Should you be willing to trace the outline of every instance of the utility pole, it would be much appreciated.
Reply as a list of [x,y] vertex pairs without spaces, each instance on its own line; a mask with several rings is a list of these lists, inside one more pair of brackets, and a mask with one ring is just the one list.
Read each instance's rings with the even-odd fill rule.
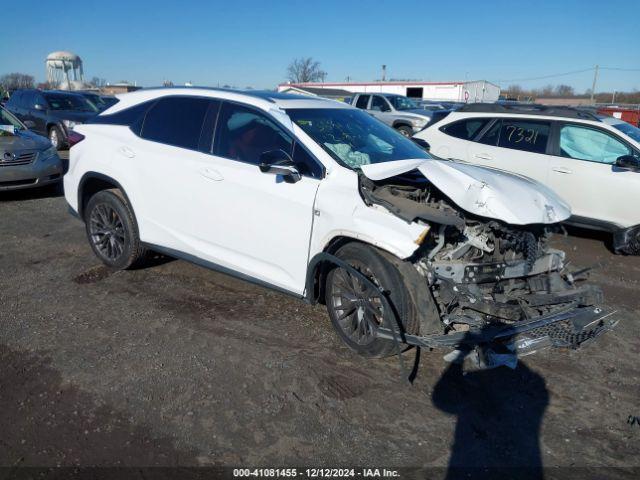
[[595,104],[595,91],[597,79],[598,75],[599,67],[600,66],[596,65],[594,71],[594,75],[591,92],[591,104]]
[[614,89],[612,96],[612,102],[610,103],[615,104],[615,100],[616,92]]
[[384,82],[386,79],[386,65],[382,65],[382,81]]

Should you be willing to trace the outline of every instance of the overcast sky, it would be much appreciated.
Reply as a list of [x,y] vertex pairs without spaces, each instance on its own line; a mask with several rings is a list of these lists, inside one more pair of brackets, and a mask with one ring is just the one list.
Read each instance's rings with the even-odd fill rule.
[[128,80],[146,86],[157,86],[167,78],[177,85],[189,81],[197,85],[233,85],[239,87],[271,88],[286,80],[286,67],[295,57],[310,56],[320,61],[329,81],[368,81],[380,78],[381,64],[387,64],[388,77],[437,81],[484,79],[506,86],[515,82],[527,88],[563,83],[574,86],[579,93],[592,86],[593,71],[541,79],[534,78],[588,69],[595,65],[626,70],[602,70],[596,90],[601,91],[640,89],[640,49],[638,45],[638,25],[640,21],[640,0],[474,1],[393,1],[306,0],[179,1],[99,2],[66,0],[56,3],[22,0],[4,3],[0,9],[3,35],[0,44],[0,73],[19,72],[33,74],[38,82],[45,79],[44,59],[49,52],[66,49],[82,56],[86,78],[101,77],[110,82]]

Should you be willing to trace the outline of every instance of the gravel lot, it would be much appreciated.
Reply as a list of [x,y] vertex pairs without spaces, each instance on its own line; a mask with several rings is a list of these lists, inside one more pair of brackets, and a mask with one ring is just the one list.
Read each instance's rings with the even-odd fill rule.
[[[463,376],[442,361],[443,351],[422,352],[417,380],[411,388],[400,383],[397,359],[367,360],[353,355],[337,339],[322,306],[312,307],[286,296],[180,261],[161,259],[154,265],[137,271],[113,272],[101,266],[87,245],[82,224],[68,214],[61,193],[51,190],[0,194],[0,443],[0,466],[113,465],[377,466],[382,467],[469,465],[543,466],[639,467],[640,418],[640,287],[640,258],[613,256],[600,238],[578,232],[554,242],[567,251],[575,268],[597,265],[592,281],[603,286],[608,304],[619,309],[620,325],[593,345],[578,351],[548,351],[526,358],[514,372],[505,368]],[[607,471],[609,475],[625,477],[630,471]]]

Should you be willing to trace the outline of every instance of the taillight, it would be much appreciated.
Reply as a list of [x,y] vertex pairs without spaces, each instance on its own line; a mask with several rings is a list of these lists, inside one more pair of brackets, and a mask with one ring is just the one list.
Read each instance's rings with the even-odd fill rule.
[[80,142],[85,139],[85,136],[76,132],[72,130],[68,132],[67,140],[70,148],[79,143]]

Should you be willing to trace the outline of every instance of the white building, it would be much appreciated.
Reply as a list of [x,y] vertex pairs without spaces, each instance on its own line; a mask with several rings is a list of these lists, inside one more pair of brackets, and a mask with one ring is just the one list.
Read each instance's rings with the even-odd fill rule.
[[463,102],[469,103],[484,102],[494,102],[498,100],[500,93],[500,87],[485,80],[461,82],[381,82],[347,83],[306,83],[292,84],[286,83],[278,86],[278,91],[285,91],[294,87],[310,87],[316,89],[322,88],[331,89],[340,89],[355,93],[392,93],[418,99]]

